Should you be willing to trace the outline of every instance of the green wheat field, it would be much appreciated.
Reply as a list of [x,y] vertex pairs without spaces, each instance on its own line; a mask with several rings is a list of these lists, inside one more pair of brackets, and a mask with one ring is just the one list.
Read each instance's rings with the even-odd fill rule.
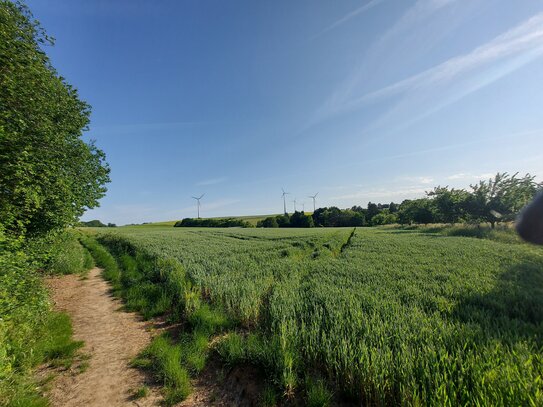
[[[191,229],[155,226],[151,227],[125,227],[105,232],[96,229],[98,240],[121,261],[118,275],[109,276],[130,306],[150,317],[156,314],[182,312],[191,320],[191,313],[213,327],[204,330],[202,350],[214,335],[222,334],[216,351],[230,364],[247,363],[262,367],[273,386],[285,394],[294,393],[316,381],[326,394],[368,405],[542,405],[543,339],[543,250],[518,241],[507,231],[485,239],[455,235],[444,228],[396,229],[392,228],[236,229]],[[193,362],[192,371],[203,368],[207,353],[202,353],[200,364]],[[207,317],[202,307],[204,302],[211,305]],[[165,276],[169,269],[175,271],[175,276]]]

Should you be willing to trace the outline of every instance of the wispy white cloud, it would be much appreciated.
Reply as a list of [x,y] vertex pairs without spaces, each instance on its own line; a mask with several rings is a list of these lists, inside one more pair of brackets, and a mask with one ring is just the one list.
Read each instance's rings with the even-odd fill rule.
[[444,62],[417,74],[357,98],[350,98],[347,102],[330,104],[327,116],[354,111],[374,104],[383,102],[388,104],[382,115],[367,125],[363,131],[368,132],[386,125],[393,130],[399,130],[416,122],[462,99],[476,91],[495,82],[506,75],[515,71],[543,55],[543,13],[539,13],[518,25],[468,53],[448,59]]
[[407,176],[399,178],[401,181],[414,182],[422,184],[431,184],[434,180],[434,178],[430,176]]
[[[406,58],[404,54],[405,48],[409,46],[411,58],[416,59],[427,52],[463,20],[458,16],[447,19],[445,24],[441,24],[438,31],[433,30],[430,36],[427,32],[423,32],[423,41],[418,37],[420,28],[430,26],[434,19],[435,14],[444,9],[449,5],[458,2],[458,0],[419,0],[408,9],[399,19],[360,56],[360,60],[353,72],[337,85],[328,99],[316,110],[314,114],[302,128],[302,132],[314,125],[344,110],[353,99],[361,84],[372,82],[371,77],[377,72],[382,72],[384,68],[397,66],[393,59],[401,59],[403,66]],[[478,4],[480,0],[472,0],[467,3],[463,3],[466,13]]]
[[227,179],[227,177],[219,177],[217,178],[209,179],[201,181],[197,183],[196,182],[196,186],[207,186],[219,184],[225,182]]
[[324,29],[319,35],[321,35],[331,30],[332,30],[345,23],[357,16],[367,11],[383,2],[385,0],[372,0],[364,5],[352,11],[336,21]]
[[473,174],[471,173],[456,173],[458,174],[454,174],[447,177],[448,180],[480,180],[492,178],[495,174],[493,173]]
[[[423,89],[434,88],[439,85],[447,84],[481,67],[495,63],[510,57],[528,54],[528,58],[522,59],[521,64],[515,64],[510,68],[517,69],[543,53],[543,13],[539,13],[526,21],[467,54],[452,58],[436,66],[425,71],[368,94],[345,105],[344,108],[351,108],[390,97],[399,94],[411,91],[419,91]],[[475,85],[467,89],[469,93],[479,88]],[[502,75],[492,75],[491,81],[499,79]],[[481,80],[481,86],[492,82]],[[500,72],[507,73],[510,69],[505,69]]]
[[396,199],[407,199],[420,196],[423,196],[428,189],[420,186],[406,186],[408,187],[381,188],[361,190],[348,194],[333,196],[329,198],[330,201],[351,202],[353,204],[357,202],[365,202],[373,200],[380,200],[381,202],[385,202]]

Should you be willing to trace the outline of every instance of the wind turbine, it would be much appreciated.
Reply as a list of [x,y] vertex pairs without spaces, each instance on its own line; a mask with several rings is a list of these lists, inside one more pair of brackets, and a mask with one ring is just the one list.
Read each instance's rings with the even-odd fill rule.
[[296,198],[292,201],[294,204],[294,212],[296,212],[296,201],[297,203]]
[[196,200],[197,200],[197,207],[198,219],[200,219],[200,206],[201,206],[200,202],[201,198],[205,195],[205,193],[203,194],[199,197],[193,197],[195,196],[191,197]]
[[313,202],[314,210],[314,213],[316,209],[315,205],[315,201],[316,197],[317,196],[319,192],[316,193],[316,194],[312,196],[307,196],[311,198],[312,198]]
[[282,190],[282,196],[284,203],[284,212],[285,216],[287,214],[286,203],[285,196],[290,193],[284,191],[283,187]]
[[302,212],[306,213],[305,212],[305,202],[302,202]]

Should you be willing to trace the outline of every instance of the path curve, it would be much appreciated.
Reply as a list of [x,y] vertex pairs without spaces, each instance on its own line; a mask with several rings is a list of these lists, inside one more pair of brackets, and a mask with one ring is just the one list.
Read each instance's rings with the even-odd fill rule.
[[84,279],[77,275],[69,275],[48,279],[47,283],[57,310],[66,312],[70,315],[74,331],[74,339],[85,341],[83,352],[90,356],[88,368],[81,374],[61,374],[55,381],[49,396],[52,405],[60,407],[147,406],[157,405],[160,398],[158,392],[152,389],[148,397],[136,401],[131,398],[135,390],[144,385],[147,379],[142,372],[129,366],[130,360],[140,352],[151,340],[150,323],[142,321],[137,314],[120,311],[122,304],[110,294],[110,285],[100,276],[101,270],[95,267],[88,273],[88,278]]

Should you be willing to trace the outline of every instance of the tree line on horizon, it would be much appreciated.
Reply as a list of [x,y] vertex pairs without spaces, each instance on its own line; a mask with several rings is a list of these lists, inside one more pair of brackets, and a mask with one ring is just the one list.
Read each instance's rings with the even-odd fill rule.
[[366,208],[357,205],[347,209],[335,207],[319,208],[311,215],[300,212],[269,217],[258,222],[257,227],[269,228],[286,227],[341,227],[374,226],[390,224],[471,223],[489,223],[493,229],[497,223],[512,221],[526,204],[530,202],[541,189],[543,185],[535,181],[536,176],[527,174],[519,178],[518,173],[511,175],[507,173],[497,173],[493,178],[471,185],[468,190],[438,186],[427,192],[425,197],[417,199],[407,199],[399,203],[382,204],[369,202]]

